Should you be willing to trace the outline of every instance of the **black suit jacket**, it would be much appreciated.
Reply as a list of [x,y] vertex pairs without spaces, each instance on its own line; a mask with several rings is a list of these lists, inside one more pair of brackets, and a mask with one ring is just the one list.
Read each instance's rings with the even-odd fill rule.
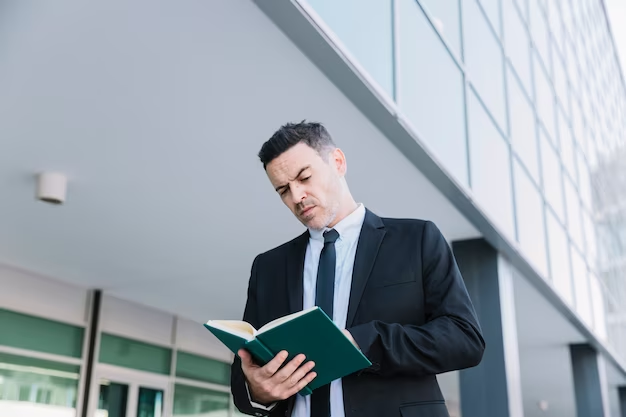
[[[357,248],[346,325],[363,352],[373,362],[371,367],[343,378],[342,384],[346,417],[426,416],[431,417],[447,417],[448,413],[435,374],[476,366],[481,361],[485,345],[474,309],[450,248],[437,227],[431,222],[418,220],[380,218],[367,209]],[[256,257],[252,266],[247,302],[243,318],[257,328],[276,318],[301,310],[303,306],[303,267],[309,236],[306,232],[295,239]],[[270,412],[252,407],[249,400],[240,361],[236,356],[232,366],[231,387],[235,404],[242,413],[254,415],[290,416],[295,397],[281,402]]]

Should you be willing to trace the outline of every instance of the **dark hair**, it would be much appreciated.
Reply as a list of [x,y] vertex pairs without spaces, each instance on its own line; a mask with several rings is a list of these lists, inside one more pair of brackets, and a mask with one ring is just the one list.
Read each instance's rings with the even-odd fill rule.
[[262,146],[258,154],[264,168],[274,159],[292,147],[299,143],[304,143],[315,150],[321,157],[325,158],[328,152],[336,147],[330,135],[324,126],[320,123],[303,121],[299,123],[288,123],[280,127]]

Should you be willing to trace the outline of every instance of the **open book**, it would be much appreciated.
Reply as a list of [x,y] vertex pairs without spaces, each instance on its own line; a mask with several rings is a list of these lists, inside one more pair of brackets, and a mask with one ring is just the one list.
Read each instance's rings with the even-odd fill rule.
[[282,317],[268,323],[257,330],[247,322],[230,320],[211,320],[203,325],[235,354],[243,347],[250,352],[257,364],[263,366],[283,349],[290,353],[285,363],[302,353],[306,356],[305,363],[311,360],[315,362],[316,378],[301,391],[300,395],[308,395],[315,389],[330,382],[370,366],[371,362],[353,344],[324,312],[318,306]]

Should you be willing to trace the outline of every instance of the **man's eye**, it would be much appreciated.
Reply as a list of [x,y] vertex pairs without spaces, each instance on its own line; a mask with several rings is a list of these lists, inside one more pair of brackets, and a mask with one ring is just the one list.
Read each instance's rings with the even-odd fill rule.
[[308,177],[302,178],[301,182],[302,180],[303,182],[311,178],[309,175]]

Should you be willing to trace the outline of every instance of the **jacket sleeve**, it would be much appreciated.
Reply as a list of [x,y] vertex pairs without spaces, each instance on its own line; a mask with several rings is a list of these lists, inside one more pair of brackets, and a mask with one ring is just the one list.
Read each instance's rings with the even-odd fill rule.
[[410,375],[417,376],[442,373],[476,366],[482,360],[485,344],[474,308],[451,250],[438,228],[431,222],[425,222],[423,229],[421,243],[422,275],[424,290],[424,308],[427,322],[420,326],[373,321],[355,326],[348,329],[363,352],[373,365],[364,371],[384,375]]
[[[259,416],[269,416],[275,408],[275,403],[266,408],[255,407],[256,403],[252,403],[250,398],[246,379],[241,366],[241,361],[236,354],[231,369],[231,390],[235,405],[239,411],[245,414]],[[248,288],[247,301],[244,311],[243,320],[249,323],[255,328],[259,328],[257,305],[257,271],[259,256],[257,256],[253,262]]]

